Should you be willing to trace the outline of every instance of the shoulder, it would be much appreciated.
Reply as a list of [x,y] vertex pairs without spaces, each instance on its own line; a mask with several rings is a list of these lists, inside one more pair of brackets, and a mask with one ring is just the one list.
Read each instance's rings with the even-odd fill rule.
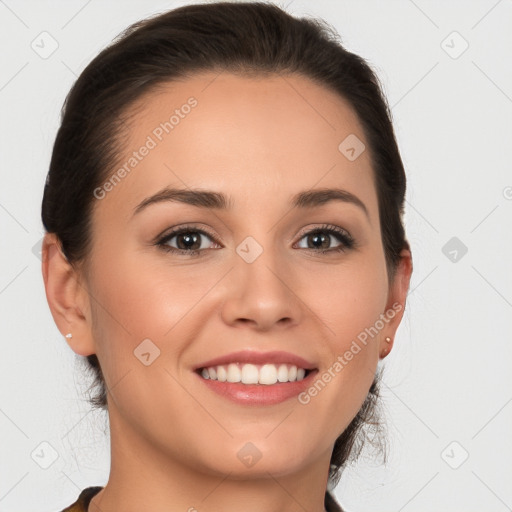
[[91,500],[103,487],[99,486],[92,486],[82,490],[77,500],[72,504],[61,511],[62,512],[86,512],[89,504]]

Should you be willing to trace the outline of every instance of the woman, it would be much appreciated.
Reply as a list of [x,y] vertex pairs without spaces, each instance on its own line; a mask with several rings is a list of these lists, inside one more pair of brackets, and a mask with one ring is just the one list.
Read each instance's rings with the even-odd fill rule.
[[89,64],[68,94],[43,197],[43,275],[48,302],[55,322],[74,352],[85,357],[95,373],[99,391],[92,404],[108,411],[111,429],[111,471],[106,486],[86,488],[68,511],[159,510],[342,511],[330,493],[347,462],[359,454],[359,435],[366,423],[375,426],[380,362],[389,354],[403,312],[413,266],[402,222],[406,179],[386,103],[377,79],[365,61],[344,49],[328,26],[320,21],[294,18],[276,6],[259,3],[221,3],[184,6],[133,25]]

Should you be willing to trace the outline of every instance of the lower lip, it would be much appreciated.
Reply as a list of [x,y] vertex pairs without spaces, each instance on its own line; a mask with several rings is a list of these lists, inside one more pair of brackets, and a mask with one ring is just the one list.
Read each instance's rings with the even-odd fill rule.
[[312,370],[303,380],[284,383],[277,383],[272,385],[252,384],[221,382],[217,380],[205,379],[196,373],[199,379],[214,392],[238,404],[253,405],[271,405],[280,403],[291,398],[295,397],[308,388],[317,372],[317,370]]

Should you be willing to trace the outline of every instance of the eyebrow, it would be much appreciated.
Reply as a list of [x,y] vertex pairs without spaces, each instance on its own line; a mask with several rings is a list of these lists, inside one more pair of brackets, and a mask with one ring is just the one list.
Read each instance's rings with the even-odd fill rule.
[[[150,205],[162,202],[177,202],[195,206],[200,208],[220,210],[231,210],[234,204],[231,198],[220,192],[198,189],[179,189],[166,187],[153,195],[145,199],[135,207],[133,215],[137,214],[146,208]],[[302,191],[294,195],[290,202],[292,208],[312,208],[320,206],[332,201],[338,201],[355,205],[363,211],[369,219],[369,213],[364,203],[355,195],[345,190],[337,188],[321,188]]]

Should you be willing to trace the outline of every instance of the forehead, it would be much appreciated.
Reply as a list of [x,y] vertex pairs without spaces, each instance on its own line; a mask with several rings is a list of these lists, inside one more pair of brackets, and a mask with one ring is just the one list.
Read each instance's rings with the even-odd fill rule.
[[124,167],[123,179],[108,194],[110,206],[133,209],[145,196],[165,186],[220,190],[239,201],[260,207],[263,199],[292,197],[298,190],[332,186],[343,187],[364,199],[372,215],[372,202],[376,201],[369,152],[365,150],[354,160],[346,157],[344,141],[356,142],[358,152],[366,143],[361,124],[349,103],[334,92],[299,75],[238,76],[226,72],[218,73],[209,72],[195,75],[184,80],[163,84],[142,97],[132,106],[123,148],[111,174]]

